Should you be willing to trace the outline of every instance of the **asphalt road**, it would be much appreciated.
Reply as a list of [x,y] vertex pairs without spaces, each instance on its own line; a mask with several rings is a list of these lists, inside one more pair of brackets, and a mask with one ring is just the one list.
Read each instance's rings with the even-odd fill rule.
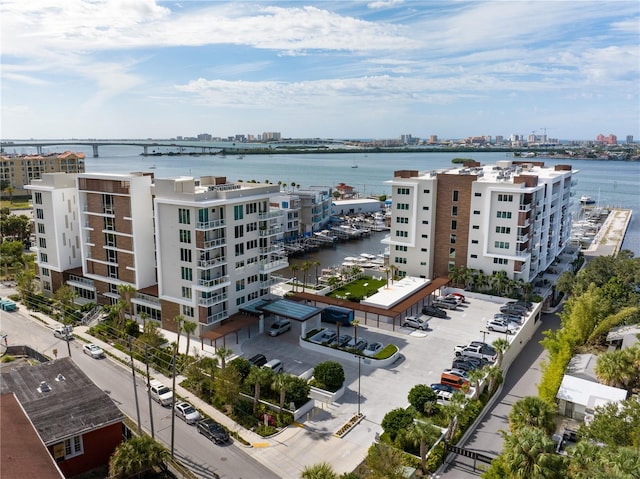
[[[217,477],[228,479],[244,479],[255,478],[276,479],[280,477],[254,459],[244,450],[244,446],[234,443],[224,446],[215,445],[205,437],[197,433],[196,428],[187,424],[176,416],[175,422],[174,455],[203,479],[213,479]],[[108,394],[120,410],[135,421],[137,416],[131,370],[124,365],[111,359],[94,359],[82,353],[83,342],[75,339],[69,342],[72,360],[99,387]],[[59,358],[68,357],[68,350],[66,341],[54,337],[51,329],[32,317],[23,309],[13,313],[2,312],[0,319],[0,330],[7,335],[9,345],[25,344],[53,358],[53,350],[57,349]],[[171,442],[171,410],[152,401],[151,410],[153,414],[155,437],[169,449]],[[136,386],[142,426],[147,433],[151,431],[148,399],[145,386],[146,380],[137,375]]]

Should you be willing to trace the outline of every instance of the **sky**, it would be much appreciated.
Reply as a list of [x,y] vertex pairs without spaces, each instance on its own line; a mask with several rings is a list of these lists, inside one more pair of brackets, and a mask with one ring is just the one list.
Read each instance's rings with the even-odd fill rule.
[[280,132],[283,138],[385,139],[407,134],[424,139],[436,134],[441,139],[534,133],[560,139],[595,139],[597,134],[640,137],[640,3],[636,1],[417,1],[405,0],[275,1],[41,0],[0,0],[0,135],[1,139],[170,138],[208,133],[216,137]]

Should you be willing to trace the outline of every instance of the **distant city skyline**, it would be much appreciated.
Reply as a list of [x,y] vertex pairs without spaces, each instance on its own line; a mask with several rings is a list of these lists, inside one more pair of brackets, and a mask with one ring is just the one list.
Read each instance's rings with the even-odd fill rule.
[[106,0],[0,0],[1,106],[2,139],[55,138],[159,138],[192,137],[204,132],[216,137],[282,132],[282,138],[396,138],[407,134],[421,138],[459,139],[474,136],[542,135],[567,140],[595,140],[598,135],[616,135],[621,143],[629,135],[640,138],[640,5],[637,1],[445,2],[390,0],[237,2],[129,0],[114,3]]

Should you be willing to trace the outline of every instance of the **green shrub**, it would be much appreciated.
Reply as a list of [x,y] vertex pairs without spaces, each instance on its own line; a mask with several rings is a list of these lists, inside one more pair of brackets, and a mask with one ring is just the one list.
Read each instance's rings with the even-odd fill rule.
[[388,344],[390,345],[385,346],[379,353],[372,357],[375,359],[384,360],[382,359],[387,359],[399,351],[398,347],[397,346],[393,344]]
[[10,355],[4,355],[0,360],[1,363],[8,363],[13,361],[17,359],[14,356]]
[[396,437],[400,431],[404,430],[410,426],[413,423],[414,415],[405,409],[401,408],[397,408],[388,412],[384,417],[381,424],[384,430],[384,432],[388,434],[391,441],[395,441]]
[[341,364],[335,361],[327,361],[320,363],[314,368],[313,375],[316,380],[323,384],[328,391],[334,392],[341,388],[344,382],[345,378],[344,370]]
[[434,390],[429,386],[422,384],[418,384],[409,391],[408,398],[409,403],[415,408],[415,410],[421,414],[432,415],[427,413],[433,413],[435,410],[435,406],[437,402],[437,396]]
[[255,428],[255,432],[259,435],[263,437],[267,437],[272,435],[279,431],[278,430],[277,428],[272,426],[262,424]]
[[299,377],[291,376],[290,383],[289,387],[286,393],[285,402],[287,404],[291,402],[295,403],[296,408],[298,408],[307,402],[309,396],[310,390],[310,386],[307,381]]

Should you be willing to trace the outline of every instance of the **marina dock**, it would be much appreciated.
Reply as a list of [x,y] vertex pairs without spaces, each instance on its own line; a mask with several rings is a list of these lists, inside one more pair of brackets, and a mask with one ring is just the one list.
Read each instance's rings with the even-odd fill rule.
[[589,246],[583,250],[585,257],[606,256],[617,255],[621,249],[632,215],[632,210],[628,209],[617,209],[615,208],[610,210],[606,219],[600,228]]

